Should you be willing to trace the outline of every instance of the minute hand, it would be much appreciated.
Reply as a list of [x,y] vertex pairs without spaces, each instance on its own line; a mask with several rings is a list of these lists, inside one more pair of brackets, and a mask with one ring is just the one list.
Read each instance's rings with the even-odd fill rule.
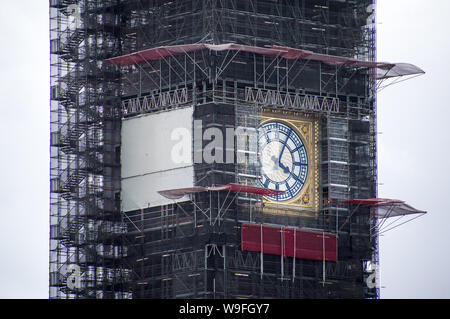
[[284,143],[281,151],[279,157],[278,162],[279,166],[281,163],[281,159],[285,148],[288,140],[292,132],[292,129],[291,129],[288,134]]

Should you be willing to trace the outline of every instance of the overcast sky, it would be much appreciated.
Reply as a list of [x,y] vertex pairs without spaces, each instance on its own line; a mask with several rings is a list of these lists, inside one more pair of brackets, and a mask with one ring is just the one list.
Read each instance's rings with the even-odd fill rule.
[[450,214],[447,202],[450,198],[448,190],[450,179],[449,122],[450,90],[448,86],[450,47],[450,21],[447,15],[450,9],[450,1],[446,0],[421,1],[417,0],[380,0],[378,4],[378,61],[409,62],[422,68],[427,74],[389,87],[379,92],[378,96],[379,162],[379,196],[402,199],[416,208],[428,211],[428,214],[387,233],[380,240],[381,273],[382,297],[391,298],[450,298],[450,277],[447,273],[447,267],[450,263]]
[[[450,262],[450,213],[447,208],[450,156],[448,131],[450,91],[448,87],[450,44],[448,34],[450,22],[446,15],[450,10],[450,0],[378,0],[378,61],[413,63],[426,71],[425,75],[386,88],[378,93],[378,118],[379,197],[403,199],[416,208],[429,211],[427,215],[386,233],[380,240],[382,298],[450,298],[450,280],[446,267]],[[0,238],[0,298],[48,298],[49,176],[49,103],[48,0],[23,0],[19,1],[3,1],[0,13],[1,46],[0,55],[0,143],[2,155],[0,159],[0,197],[1,201]]]

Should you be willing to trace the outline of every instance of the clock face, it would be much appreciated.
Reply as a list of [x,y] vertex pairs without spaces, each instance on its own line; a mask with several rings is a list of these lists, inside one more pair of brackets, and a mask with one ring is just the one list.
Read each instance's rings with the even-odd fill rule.
[[271,121],[264,124],[260,127],[260,131],[258,139],[261,155],[261,178],[259,181],[261,185],[266,188],[285,191],[284,193],[274,196],[268,196],[268,198],[274,201],[283,202],[289,201],[297,196],[303,188],[307,180],[308,168],[308,160],[306,147],[298,133],[290,126],[282,122],[276,121]]

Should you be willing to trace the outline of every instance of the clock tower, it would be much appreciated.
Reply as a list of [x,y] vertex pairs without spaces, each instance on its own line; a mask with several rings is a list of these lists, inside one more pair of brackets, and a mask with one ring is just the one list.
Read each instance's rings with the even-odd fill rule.
[[172,1],[150,0],[50,0],[51,70],[50,271],[50,298],[377,298],[379,287],[365,284],[378,264],[378,215],[363,204],[379,201],[353,201],[377,198],[377,116],[376,91],[379,83],[400,76],[424,73],[414,65],[376,62],[375,41],[374,0],[188,0]]

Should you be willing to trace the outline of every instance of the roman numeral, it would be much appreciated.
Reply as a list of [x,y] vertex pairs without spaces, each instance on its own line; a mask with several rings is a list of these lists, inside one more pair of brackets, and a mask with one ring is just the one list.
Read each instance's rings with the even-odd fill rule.
[[295,180],[299,182],[300,182],[303,186],[304,182],[302,179],[301,180],[299,176],[292,174],[291,175]]
[[295,166],[308,166],[308,164],[307,163],[295,162],[292,164]]
[[300,150],[300,149],[305,147],[303,143],[302,145],[299,146],[293,150],[292,149],[292,153],[294,153]]
[[264,135],[266,139],[266,142],[269,143],[270,143],[270,139],[268,135],[268,132],[266,131],[264,131]]

